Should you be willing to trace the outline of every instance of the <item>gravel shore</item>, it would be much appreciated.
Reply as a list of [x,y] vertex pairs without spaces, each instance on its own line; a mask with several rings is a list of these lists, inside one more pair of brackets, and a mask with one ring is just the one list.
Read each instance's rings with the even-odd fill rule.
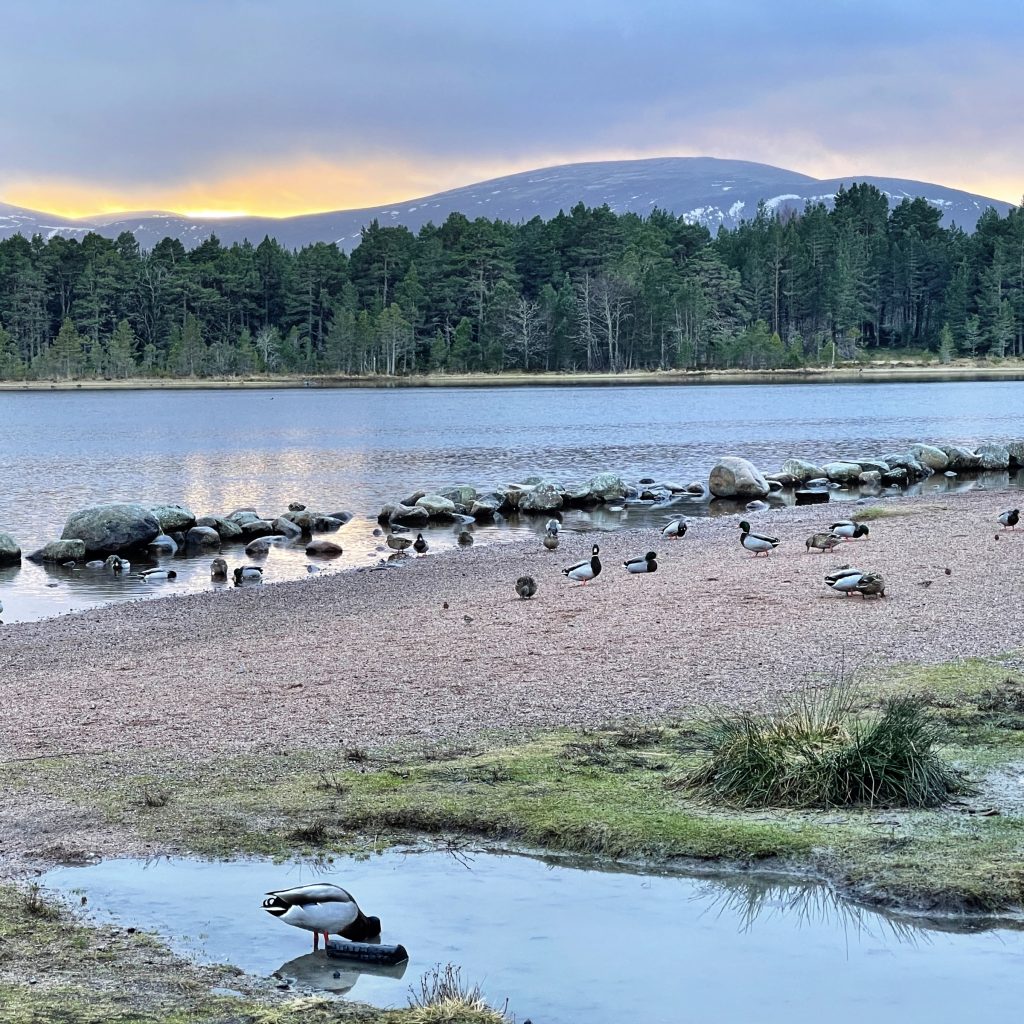
[[[903,661],[938,661],[995,653],[1021,645],[1024,610],[1021,594],[1024,530],[997,535],[999,511],[1019,504],[1020,492],[971,493],[885,502],[896,515],[870,523],[871,535],[828,554],[806,553],[803,540],[842,514],[825,507],[796,508],[750,516],[755,531],[783,538],[770,558],[754,558],[739,545],[738,516],[694,521],[685,539],[668,543],[652,531],[564,535],[558,552],[548,553],[533,541],[428,555],[395,570],[339,574],[276,585],[140,602],[0,628],[0,759],[53,753],[157,750],[198,757],[243,750],[274,751],[446,739],[487,729],[520,729],[675,714],[716,705],[751,705],[772,700],[816,675]],[[886,599],[843,598],[823,586],[824,573],[844,563],[885,574]],[[587,587],[568,584],[558,570],[588,556],[593,542],[600,543],[605,572]],[[620,562],[654,548],[661,566],[655,575],[628,576]],[[523,573],[535,576],[540,590],[532,601],[519,601],[512,584]]]

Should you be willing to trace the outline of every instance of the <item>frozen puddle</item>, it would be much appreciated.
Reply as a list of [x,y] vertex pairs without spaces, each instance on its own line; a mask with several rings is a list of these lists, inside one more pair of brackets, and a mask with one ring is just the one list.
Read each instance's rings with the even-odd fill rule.
[[[770,1024],[900,1024],[920,1020],[932,1023],[1018,1020],[1024,987],[1024,931],[1003,928],[965,933],[912,924],[838,902],[821,886],[780,884],[753,877],[702,878],[588,870],[515,855],[477,853],[458,859],[446,853],[392,851],[364,860],[339,859],[324,872],[298,862],[162,860],[120,860],[52,870],[41,882],[66,893],[85,894],[97,919],[156,931],[174,948],[205,962],[228,962],[256,975],[284,974],[301,988],[339,992],[381,1006],[406,1006],[410,986],[436,964],[456,963],[467,982],[480,983],[490,1002],[536,1024],[616,1024],[637,1019],[652,1024],[704,1021]],[[406,969],[353,967],[312,952],[312,935],[274,920],[260,908],[264,892],[316,880],[331,881],[350,890],[365,911],[383,919],[383,942],[405,944],[411,957]]]

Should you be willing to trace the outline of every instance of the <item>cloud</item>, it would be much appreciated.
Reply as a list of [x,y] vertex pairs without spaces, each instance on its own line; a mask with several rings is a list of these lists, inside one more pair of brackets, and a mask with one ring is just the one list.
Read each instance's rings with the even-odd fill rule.
[[1024,156],[1015,105],[1024,85],[1020,53],[1024,27],[991,4],[964,5],[950,0],[830,0],[698,0],[674,4],[648,0],[392,1],[386,5],[318,0],[154,0],[105,0],[100,4],[16,0],[5,6],[5,55],[0,67],[0,197],[83,211],[104,206],[245,209],[273,213],[386,202],[553,160],[607,156],[699,153],[765,160],[813,173],[909,174],[955,184],[990,183],[1020,197],[1014,175]]

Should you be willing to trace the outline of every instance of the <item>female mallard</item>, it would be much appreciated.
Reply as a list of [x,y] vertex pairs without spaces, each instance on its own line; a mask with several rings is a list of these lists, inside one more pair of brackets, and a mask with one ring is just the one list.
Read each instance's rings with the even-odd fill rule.
[[218,557],[212,560],[210,568],[211,580],[216,581],[226,581],[228,577],[228,564],[224,558]]
[[262,905],[269,914],[291,925],[314,933],[313,950],[318,951],[320,934],[324,935],[325,947],[331,932],[351,941],[363,942],[381,935],[381,923],[379,918],[365,916],[351,895],[345,890],[332,884],[320,883],[267,893]]
[[830,533],[816,533],[807,539],[805,546],[808,552],[813,548],[818,550],[823,553],[831,550],[840,543],[840,538],[834,534]]
[[856,590],[862,597],[873,596],[877,596],[881,598],[885,597],[885,583],[882,575],[874,572],[868,572],[863,575],[858,582]]
[[653,573],[657,571],[658,566],[656,560],[657,556],[655,552],[651,551],[644,555],[624,562],[625,569],[631,574]]
[[762,552],[767,557],[770,551],[779,545],[779,539],[751,533],[749,522],[743,521],[739,524],[741,532],[740,540],[743,547],[753,552],[755,558]]
[[467,530],[463,529],[459,533],[457,537],[457,543],[462,547],[468,547],[474,545],[474,539],[471,533]]
[[854,539],[860,539],[869,535],[869,529],[866,525],[860,524],[850,520],[835,522],[830,528],[832,533],[836,536],[845,540]]
[[529,576],[520,576],[515,583],[515,590],[519,597],[524,600],[532,598],[537,591],[537,584],[533,577]]
[[422,533],[417,533],[416,539],[413,544],[414,550],[419,554],[425,553],[428,549],[428,542],[423,538]]
[[844,594],[848,597],[851,593],[856,592],[861,581],[867,574],[860,570],[847,565],[841,567],[825,576],[825,583],[833,590]]
[[685,536],[687,529],[687,524],[680,516],[671,520],[661,531],[661,535],[668,539],[681,539]]
[[1004,528],[1016,529],[1020,516],[1019,509],[1012,509],[1003,512],[998,516],[998,520]]
[[157,567],[141,571],[140,576],[145,581],[152,581],[164,579],[172,580],[177,577],[176,570]]
[[234,568],[233,574],[235,585],[239,586],[246,582],[262,582],[263,576],[263,568],[258,566],[243,566]]
[[599,557],[599,546],[594,543],[591,558],[564,569],[562,573],[572,580],[579,582],[583,585],[594,579],[600,574],[602,567]]
[[393,534],[389,534],[386,540],[387,546],[396,551],[402,552],[412,545],[413,542],[411,538],[400,536]]
[[557,550],[559,543],[558,534],[557,533],[546,533],[542,541],[543,545],[547,550],[552,551]]

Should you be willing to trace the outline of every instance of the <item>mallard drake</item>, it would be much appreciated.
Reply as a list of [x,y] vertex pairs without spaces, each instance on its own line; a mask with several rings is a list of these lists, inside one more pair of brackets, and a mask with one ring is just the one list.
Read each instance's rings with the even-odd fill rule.
[[831,532],[836,536],[845,540],[863,538],[869,536],[869,528],[865,525],[857,523],[851,520],[845,520],[833,524],[830,528]]
[[779,545],[779,539],[751,533],[749,521],[741,521],[739,525],[741,532],[741,545],[748,550],[753,551],[756,558],[760,553],[764,553],[767,557],[770,551]]
[[655,552],[649,551],[646,555],[631,559],[623,563],[628,573],[633,574],[652,573],[657,571],[658,566],[656,560],[657,556]]
[[471,533],[467,530],[461,530],[457,537],[457,543],[462,547],[468,547],[474,545],[474,539]]
[[546,534],[552,536],[556,536],[561,528],[561,524],[559,520],[552,518],[547,521],[545,528]]
[[559,539],[557,533],[546,533],[542,540],[543,545],[547,550],[552,551],[556,550],[559,545]]
[[411,538],[389,534],[386,540],[387,546],[396,551],[404,551],[414,543]]
[[428,549],[428,542],[423,538],[422,533],[417,533],[417,535],[413,545],[414,550],[419,554],[425,553]]
[[874,572],[868,572],[863,575],[858,582],[856,589],[863,597],[870,596],[876,596],[883,598],[885,594],[885,583],[882,575]]
[[1019,509],[1012,509],[1003,512],[998,516],[998,520],[1004,528],[1016,529],[1016,527],[1019,522],[1020,514]]
[[210,566],[210,570],[211,580],[216,581],[226,581],[228,577],[228,565],[225,559],[219,557],[213,559]]
[[520,576],[515,583],[515,589],[520,598],[525,600],[533,597],[537,591],[537,584],[533,577],[529,576]]
[[856,591],[859,584],[866,574],[860,570],[847,565],[841,567],[825,576],[825,582],[830,588],[847,596]]
[[813,548],[823,552],[829,551],[836,547],[840,542],[840,538],[834,534],[830,533],[816,533],[807,539],[805,545],[808,552]]
[[262,906],[269,914],[295,927],[314,932],[313,951],[318,951],[320,934],[324,935],[325,947],[331,932],[353,942],[363,942],[381,935],[381,923],[379,918],[365,916],[351,895],[345,890],[333,884],[321,883],[268,892]]
[[592,550],[592,557],[562,570],[563,575],[584,585],[595,578],[600,574],[602,567],[599,557],[599,546],[594,544]]
[[685,536],[687,529],[687,524],[681,517],[677,517],[669,522],[661,531],[661,535],[668,539],[681,539]]
[[263,568],[258,566],[248,566],[236,567],[233,572],[234,581],[236,586],[240,586],[245,582],[262,582],[263,576]]
[[152,581],[164,579],[169,580],[176,579],[177,575],[176,570],[157,567],[141,571],[139,575],[145,581]]

